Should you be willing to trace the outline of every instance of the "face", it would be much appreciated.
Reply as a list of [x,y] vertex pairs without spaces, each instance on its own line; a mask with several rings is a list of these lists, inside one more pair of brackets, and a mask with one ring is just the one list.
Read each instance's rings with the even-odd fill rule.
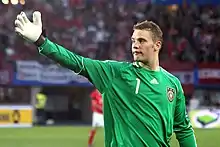
[[159,49],[160,51],[161,43],[160,41],[153,41],[152,36],[150,31],[144,30],[134,30],[133,34],[131,38],[132,44],[132,52],[134,60],[135,61],[139,61],[145,63],[147,63],[155,57],[155,55],[158,55]]

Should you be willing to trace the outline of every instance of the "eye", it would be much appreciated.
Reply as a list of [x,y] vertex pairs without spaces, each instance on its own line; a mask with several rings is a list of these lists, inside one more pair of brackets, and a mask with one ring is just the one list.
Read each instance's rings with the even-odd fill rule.
[[147,42],[146,41],[146,40],[142,38],[141,38],[137,40],[141,43]]

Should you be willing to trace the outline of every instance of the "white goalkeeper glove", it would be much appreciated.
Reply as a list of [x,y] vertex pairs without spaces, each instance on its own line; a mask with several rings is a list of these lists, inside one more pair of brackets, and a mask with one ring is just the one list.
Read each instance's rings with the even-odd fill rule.
[[17,15],[17,19],[15,21],[15,32],[19,35],[23,37],[25,39],[33,43],[36,42],[42,33],[42,26],[41,13],[37,11],[36,10],[33,14],[33,22],[32,22],[29,20],[24,12],[21,12],[21,13]]

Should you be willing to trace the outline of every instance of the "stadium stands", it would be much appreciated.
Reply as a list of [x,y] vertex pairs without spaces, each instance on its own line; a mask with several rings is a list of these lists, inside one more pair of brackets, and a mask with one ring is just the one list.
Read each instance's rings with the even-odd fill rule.
[[52,2],[44,0],[38,1],[30,0],[23,6],[1,5],[0,35],[1,47],[0,54],[1,60],[7,59],[9,61],[20,59],[25,60],[38,60],[42,62],[51,62],[43,57],[39,56],[34,46],[27,43],[24,44],[17,36],[16,38],[13,28],[13,21],[15,18],[16,14],[23,10],[30,13],[34,10],[30,8],[35,8],[43,13],[44,26],[46,30],[48,37],[52,40],[66,47],[70,50],[84,56],[99,59],[106,59],[127,60],[131,60],[130,49],[130,37],[133,24],[140,20],[147,19],[155,21],[160,24],[164,32],[164,44],[161,56],[162,60],[167,60],[168,58],[174,60],[198,62],[203,62],[212,61],[217,62],[220,60],[220,56],[219,43],[220,45],[219,16],[218,7],[213,7],[205,6],[201,7],[195,6],[169,7],[153,5],[153,6],[147,3],[138,3],[134,4],[124,3],[118,3],[112,0],[108,1],[101,0],[95,1],[72,0],[67,3],[59,1],[51,3]]

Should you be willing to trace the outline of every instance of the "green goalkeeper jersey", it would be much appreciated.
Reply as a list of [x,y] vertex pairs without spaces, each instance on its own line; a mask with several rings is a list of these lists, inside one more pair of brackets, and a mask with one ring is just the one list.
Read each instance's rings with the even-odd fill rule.
[[141,67],[136,63],[131,63],[112,61],[104,61],[94,60],[77,55],[69,51],[63,47],[46,39],[43,45],[42,44],[39,48],[40,53],[50,58],[65,67],[72,70],[81,75],[86,76],[103,95],[104,126],[105,132],[105,147],[170,147],[169,142],[174,131],[175,133],[181,147],[196,147],[196,143],[193,130],[191,126],[186,112],[184,95],[179,80],[162,68],[158,71],[151,71]]

